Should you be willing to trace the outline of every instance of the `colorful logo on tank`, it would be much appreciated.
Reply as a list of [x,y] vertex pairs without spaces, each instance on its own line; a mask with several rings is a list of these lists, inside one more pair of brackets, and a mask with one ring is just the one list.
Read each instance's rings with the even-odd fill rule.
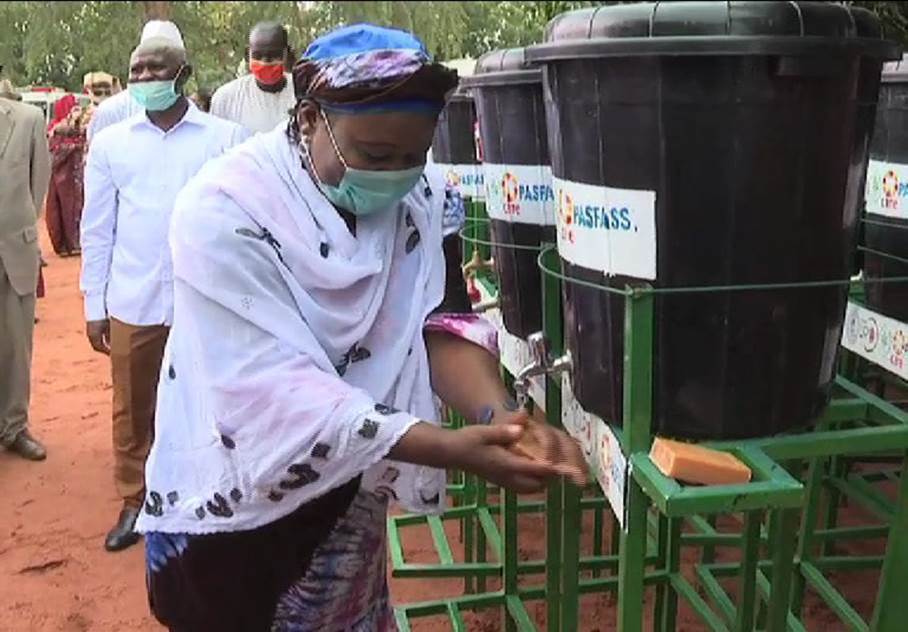
[[560,238],[572,244],[575,243],[574,226],[574,213],[575,209],[573,199],[571,195],[560,188],[558,198],[559,230]]
[[873,212],[877,204],[879,209],[891,211],[900,211],[903,205],[902,200],[908,197],[908,183],[893,169],[874,167],[873,161],[868,169],[867,190],[868,211]]
[[504,172],[500,179],[496,178],[491,184],[493,193],[501,199],[504,214],[510,216],[521,216],[524,203],[553,203],[555,198],[553,187],[549,184],[521,184],[518,175],[513,171],[509,170]]
[[453,169],[449,169],[446,174],[446,178],[448,186],[452,188],[459,188],[461,183],[461,179],[457,171]]

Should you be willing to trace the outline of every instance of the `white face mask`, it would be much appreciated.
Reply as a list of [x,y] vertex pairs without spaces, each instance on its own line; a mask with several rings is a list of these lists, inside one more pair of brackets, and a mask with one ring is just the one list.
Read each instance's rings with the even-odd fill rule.
[[336,206],[358,216],[364,216],[391,209],[416,186],[425,169],[425,165],[420,165],[406,170],[382,171],[361,170],[349,167],[339,148],[326,115],[320,110],[321,115],[325,123],[335,154],[346,170],[337,186],[327,185],[317,173],[306,142],[301,143],[301,147],[307,157],[319,186],[325,196]]

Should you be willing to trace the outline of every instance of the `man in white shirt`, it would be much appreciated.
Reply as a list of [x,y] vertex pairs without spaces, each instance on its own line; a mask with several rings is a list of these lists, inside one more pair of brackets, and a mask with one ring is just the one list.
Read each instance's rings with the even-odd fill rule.
[[220,87],[211,98],[211,114],[237,123],[254,133],[267,132],[289,117],[289,110],[295,106],[295,98],[291,76],[284,71],[291,57],[287,31],[278,23],[259,23],[250,32],[247,56],[251,74],[236,79]]
[[[98,105],[92,114],[87,131],[87,139],[88,143],[104,128],[127,119],[142,112],[142,109],[126,90],[116,93]],[[184,43],[180,30],[173,22],[156,20],[145,23],[140,39],[141,44],[152,38],[167,38],[180,48],[184,48]]]
[[123,549],[139,541],[133,527],[144,497],[144,464],[151,444],[157,383],[173,310],[172,274],[168,236],[169,220],[177,193],[206,162],[246,139],[248,133],[236,124],[210,116],[190,105],[182,90],[191,73],[184,49],[167,38],[146,39],[132,54],[128,90],[144,112],[100,131],[91,145],[85,173],[85,203],[82,218],[82,282],[88,338],[94,350],[111,356],[113,391],[113,427],[115,459],[115,480],[124,505],[117,523],[108,535],[104,546],[110,551]]

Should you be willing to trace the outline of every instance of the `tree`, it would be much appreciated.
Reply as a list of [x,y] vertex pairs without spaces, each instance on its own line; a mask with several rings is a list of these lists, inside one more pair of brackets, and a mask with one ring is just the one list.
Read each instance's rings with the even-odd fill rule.
[[[143,23],[150,19],[172,19],[181,27],[195,74],[189,89],[197,85],[213,88],[234,77],[242,67],[248,32],[258,20],[278,20],[286,26],[297,50],[303,50],[317,35],[339,25],[364,21],[411,30],[421,37],[438,60],[474,57],[494,49],[528,45],[541,41],[546,23],[561,12],[597,3],[570,1],[473,1],[278,2],[234,2],[192,0],[178,2],[156,1],[118,2],[48,2],[22,1],[0,2],[0,63],[5,66],[4,74],[17,85],[49,84],[79,91],[83,73],[101,69],[126,79],[129,54],[136,45]],[[873,10],[881,19],[887,36],[908,44],[908,3],[888,2],[850,2]]]

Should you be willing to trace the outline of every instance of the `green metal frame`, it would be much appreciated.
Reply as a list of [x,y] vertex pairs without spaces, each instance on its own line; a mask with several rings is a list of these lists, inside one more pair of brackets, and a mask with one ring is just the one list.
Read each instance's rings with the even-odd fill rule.
[[[904,456],[908,450],[908,414],[840,374],[834,399],[811,431],[746,441],[709,443],[712,447],[732,452],[751,467],[755,475],[749,484],[717,487],[686,487],[662,475],[650,459],[652,404],[653,307],[656,289],[630,286],[624,290],[602,289],[623,294],[626,301],[624,420],[621,428],[613,428],[631,467],[626,486],[624,529],[619,529],[615,519],[605,520],[606,500],[565,482],[552,483],[543,502],[519,502],[515,495],[499,491],[499,503],[489,504],[487,486],[468,476],[449,489],[457,505],[441,517],[396,516],[389,520],[393,577],[464,577],[464,595],[396,608],[399,628],[406,630],[412,617],[446,615],[453,630],[465,630],[463,611],[492,608],[501,610],[506,630],[536,630],[524,604],[545,599],[548,632],[579,630],[579,595],[597,592],[618,592],[618,629],[625,632],[643,630],[645,588],[654,586],[655,629],[675,630],[679,599],[683,599],[709,630],[806,630],[800,616],[805,590],[814,590],[849,629],[891,632],[904,629],[898,601],[908,584],[908,488]],[[866,623],[828,579],[826,572],[880,568],[879,596],[872,620]],[[562,276],[554,249],[542,251],[544,330],[556,354],[562,350],[561,282],[575,282]],[[517,515],[537,512],[547,528],[545,558],[523,562],[517,558]],[[439,558],[438,564],[411,564],[405,561],[402,530],[419,524],[430,528]],[[835,556],[836,541],[889,537],[886,556]],[[879,524],[848,528],[837,526],[837,509],[845,499],[860,503],[880,519]],[[900,472],[867,475],[851,471],[850,461],[869,457],[894,458]],[[548,423],[561,425],[561,382],[548,377],[545,406]],[[465,562],[456,563],[442,524],[447,520],[460,520]],[[584,512],[594,512],[594,555],[583,556],[580,546]],[[695,567],[696,585],[681,574],[681,549],[696,546],[702,554]],[[489,239],[481,210],[474,205],[469,216],[475,220],[464,236],[480,243]],[[898,502],[890,502],[873,487],[878,480],[899,481]],[[740,515],[741,530],[731,533],[717,531],[715,516]],[[741,550],[738,563],[716,563],[715,551],[725,546]],[[861,371],[861,362],[843,355],[842,374],[852,378]],[[545,585],[523,586],[518,577],[544,575]],[[719,580],[737,578],[736,603]],[[610,550],[605,553],[603,531],[611,526]],[[500,588],[487,591],[487,579],[495,578]]]

